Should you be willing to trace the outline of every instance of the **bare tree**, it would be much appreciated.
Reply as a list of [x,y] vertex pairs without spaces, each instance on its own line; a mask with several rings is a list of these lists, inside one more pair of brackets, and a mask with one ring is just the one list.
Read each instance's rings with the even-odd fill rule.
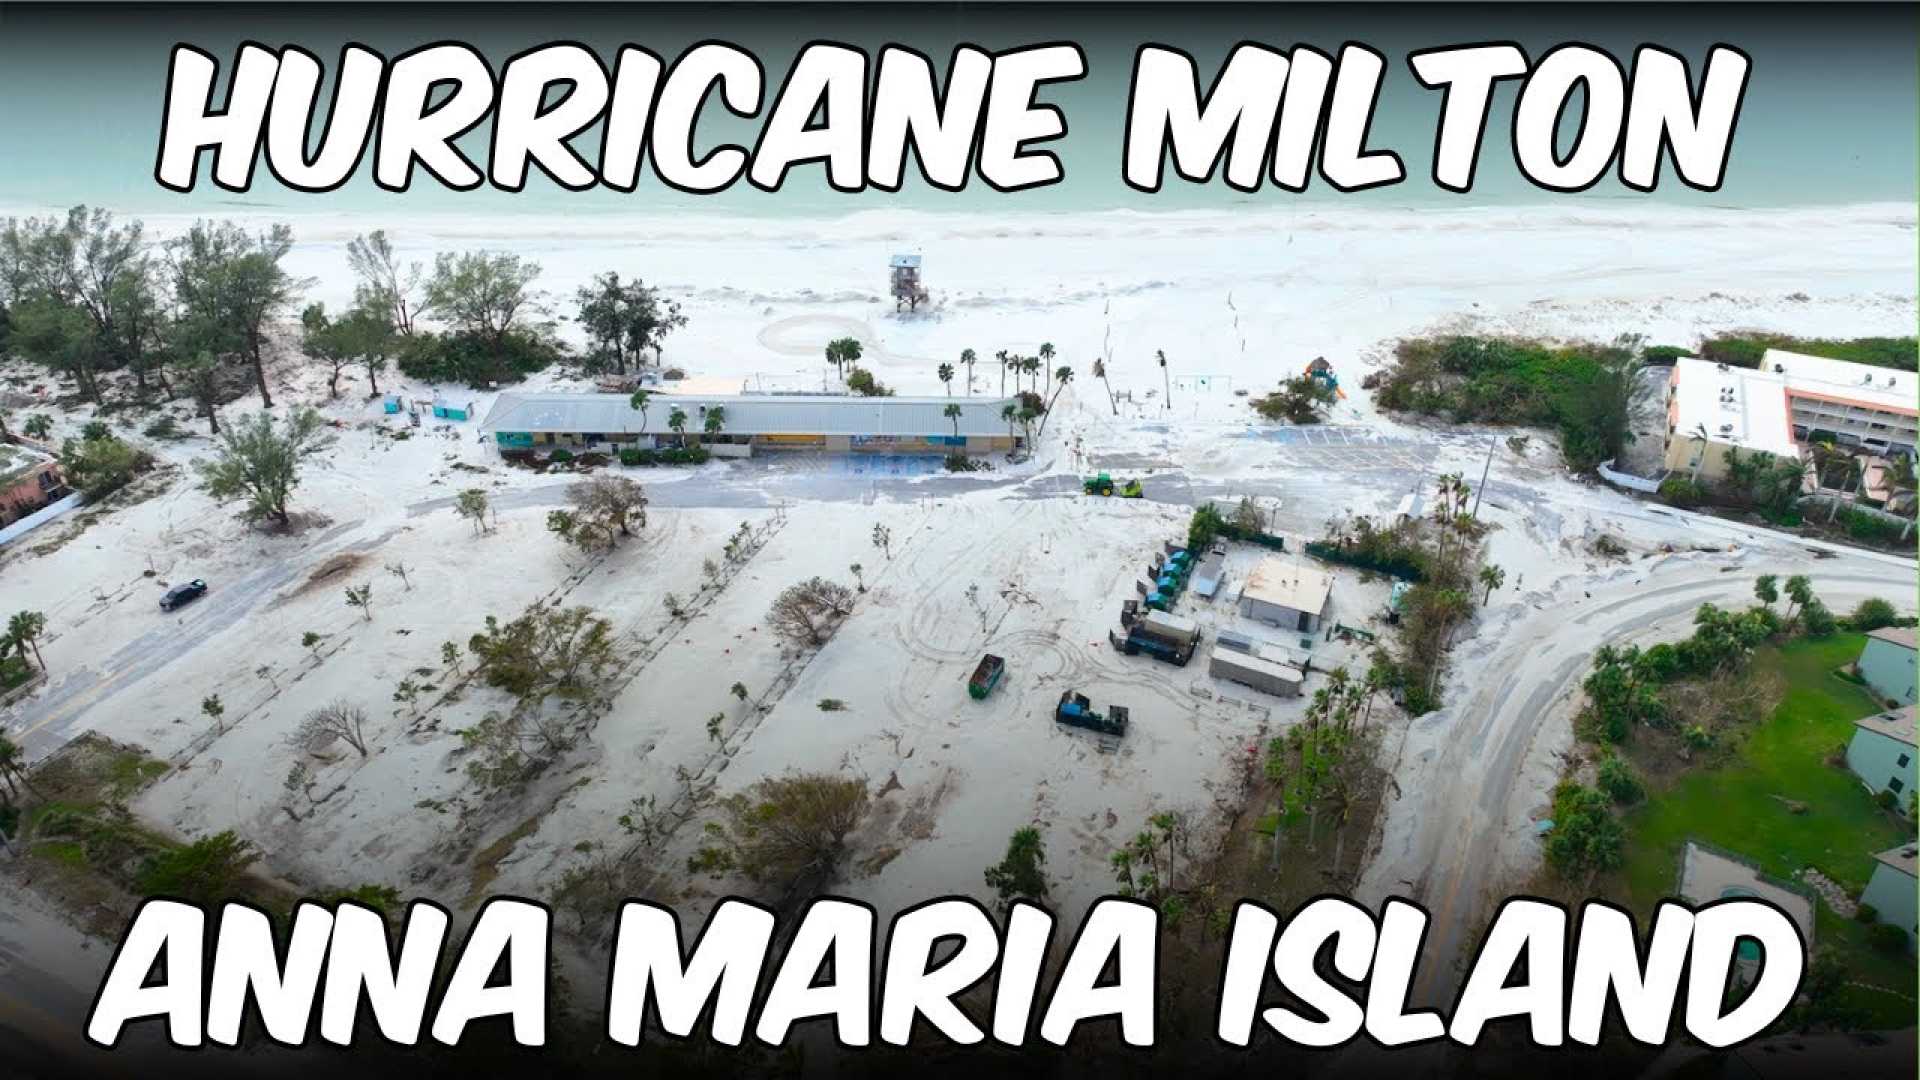
[[301,741],[310,743],[324,737],[331,736],[344,741],[363,757],[369,754],[365,730],[367,715],[366,710],[343,699],[337,699],[308,713],[297,729]]
[[344,589],[346,606],[359,609],[367,621],[371,622],[371,598],[372,592],[371,581],[359,586],[349,586]]
[[844,586],[820,577],[815,577],[788,587],[776,599],[768,615],[769,624],[776,633],[794,642],[814,646],[823,645],[835,627],[853,610],[854,593]]
[[411,591],[411,585],[408,576],[410,568],[403,562],[395,561],[385,564],[384,569],[401,580],[406,591]]

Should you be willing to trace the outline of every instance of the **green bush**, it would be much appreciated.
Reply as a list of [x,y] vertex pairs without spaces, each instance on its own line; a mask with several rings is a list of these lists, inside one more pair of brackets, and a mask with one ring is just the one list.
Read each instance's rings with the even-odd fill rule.
[[1691,508],[1699,505],[1706,501],[1708,493],[1704,487],[1686,476],[1674,475],[1662,481],[1657,492],[1669,504],[1683,508]]
[[1670,365],[1677,359],[1693,355],[1693,350],[1684,347],[1674,346],[1649,346],[1643,350],[1641,355],[1643,362],[1652,365]]
[[894,396],[893,390],[881,384],[869,370],[855,365],[846,375],[845,382],[848,388],[856,395],[872,397]]
[[142,893],[175,897],[198,903],[208,903],[228,899],[246,870],[259,857],[251,844],[229,830],[153,856],[138,875],[137,884]]
[[171,415],[162,415],[144,429],[143,434],[148,437],[163,440],[173,440],[183,437],[174,419]]
[[1618,804],[1630,804],[1638,801],[1645,794],[1642,785],[1627,762],[1616,755],[1608,754],[1601,762],[1597,771],[1598,787]]
[[1396,346],[1394,366],[1385,373],[1374,399],[1382,408],[1447,416],[1456,422],[1488,422],[1557,428],[1564,458],[1569,466],[1584,472],[1617,455],[1628,438],[1630,406],[1637,386],[1638,351],[1630,338],[1608,346],[1591,343],[1557,346],[1520,338],[1464,336],[1404,339]]
[[556,448],[549,454],[548,461],[556,463],[565,463],[573,460],[574,456],[569,450],[562,448]]
[[1876,596],[1861,601],[1845,621],[1849,629],[1859,632],[1868,632],[1894,625],[1899,619],[1897,612],[1888,600]]
[[1873,905],[1863,902],[1856,905],[1855,920],[1863,924],[1871,925],[1877,922],[1878,916],[1877,910]]
[[489,383],[515,383],[564,359],[565,353],[558,343],[542,335],[517,330],[511,331],[495,342],[470,334],[433,335],[419,332],[404,340],[396,366],[408,377],[430,382],[458,382],[480,388]]
[[619,451],[618,458],[622,465],[632,467],[663,465],[685,465],[705,463],[710,457],[709,452],[702,447],[695,447],[654,449],[648,448],[626,448]]
[[1904,526],[1877,516],[1849,507],[1839,515],[1838,520],[1844,527],[1847,534],[1854,539],[1871,543],[1889,544],[1897,541],[1904,530]]
[[1727,334],[1708,339],[1702,343],[1698,354],[1704,359],[1739,367],[1758,368],[1766,350],[1771,348],[1886,368],[1909,371],[1920,370],[1916,357],[1920,350],[1920,340],[1912,337],[1902,338],[1811,339],[1779,334]]

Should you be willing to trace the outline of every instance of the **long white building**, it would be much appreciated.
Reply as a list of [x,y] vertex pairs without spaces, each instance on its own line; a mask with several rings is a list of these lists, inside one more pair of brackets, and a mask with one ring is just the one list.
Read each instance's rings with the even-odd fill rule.
[[[644,411],[633,408],[628,394],[502,393],[480,426],[503,449],[564,448],[575,452],[697,443],[723,453],[747,454],[759,449],[916,454],[1008,452],[1025,444],[1025,432],[1004,412],[1016,399],[973,397],[881,397],[802,395],[652,395]],[[946,414],[949,406],[958,407],[957,417]],[[712,431],[708,420],[719,417]]]

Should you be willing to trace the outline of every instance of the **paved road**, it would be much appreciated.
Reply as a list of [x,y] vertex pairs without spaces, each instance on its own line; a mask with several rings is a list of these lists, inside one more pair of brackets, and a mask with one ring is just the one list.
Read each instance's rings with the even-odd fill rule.
[[1576,584],[1507,625],[1486,630],[1461,646],[1455,663],[1473,665],[1477,674],[1472,688],[1446,708],[1419,719],[1409,734],[1400,780],[1403,796],[1390,806],[1384,846],[1358,890],[1368,903],[1393,894],[1411,895],[1427,906],[1433,921],[1415,998],[1425,1005],[1449,1003],[1467,949],[1492,911],[1493,892],[1516,884],[1498,878],[1503,845],[1533,843],[1525,802],[1538,795],[1521,785],[1528,752],[1550,719],[1563,720],[1588,666],[1594,642],[1627,638],[1659,619],[1683,623],[1688,613],[1707,601],[1730,605],[1750,601],[1753,578],[1758,574],[1810,572],[1823,596],[1837,608],[1866,596],[1908,591],[1914,564],[1899,581],[1873,559],[1847,555],[1809,567],[1806,559],[1784,553],[1746,558],[1730,573],[1714,563],[1675,559],[1648,572],[1641,587],[1604,599],[1586,599]]

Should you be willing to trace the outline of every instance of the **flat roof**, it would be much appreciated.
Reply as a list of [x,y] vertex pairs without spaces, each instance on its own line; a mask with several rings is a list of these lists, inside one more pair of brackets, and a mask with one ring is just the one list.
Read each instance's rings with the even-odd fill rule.
[[1333,576],[1314,567],[1279,556],[1268,556],[1261,561],[1247,578],[1240,596],[1269,604],[1318,615],[1325,608],[1332,586]]
[[1262,674],[1292,682],[1304,682],[1304,672],[1293,666],[1269,660],[1259,656],[1222,647],[1217,643],[1209,655],[1211,664],[1216,662],[1246,671]]
[[55,460],[53,456],[30,446],[0,440],[0,483],[11,484]]
[[1789,391],[1833,397],[1912,416],[1917,414],[1916,400],[1920,400],[1920,376],[1912,371],[1903,371],[1774,349],[1764,351],[1760,370],[1784,379]]
[[1916,627],[1884,627],[1869,632],[1869,637],[1888,642],[1911,650],[1920,651],[1920,636],[1916,636]]
[[1674,390],[1673,439],[1691,439],[1703,433],[1709,441],[1732,445],[1743,450],[1766,452],[1781,457],[1798,458],[1799,449],[1793,438],[1790,412],[1783,379],[1779,376],[1684,356],[1676,361],[1673,378]]
[[1875,860],[1912,877],[1916,877],[1916,863],[1920,861],[1920,848],[1911,842],[1876,854]]
[[652,394],[646,413],[631,408],[630,394],[502,393],[480,425],[482,432],[631,434],[670,435],[669,419],[676,406],[686,414],[686,433],[703,434],[705,409],[725,408],[723,433],[738,435],[807,434],[898,437],[953,436],[955,421],[944,415],[947,405],[959,405],[958,434],[962,436],[1008,435],[1009,427],[1000,410],[1015,399],[975,397],[877,397],[805,395],[724,395]]
[[1909,705],[1903,708],[1873,714],[1855,721],[1857,727],[1889,737],[1910,746],[1916,746],[1916,706]]

